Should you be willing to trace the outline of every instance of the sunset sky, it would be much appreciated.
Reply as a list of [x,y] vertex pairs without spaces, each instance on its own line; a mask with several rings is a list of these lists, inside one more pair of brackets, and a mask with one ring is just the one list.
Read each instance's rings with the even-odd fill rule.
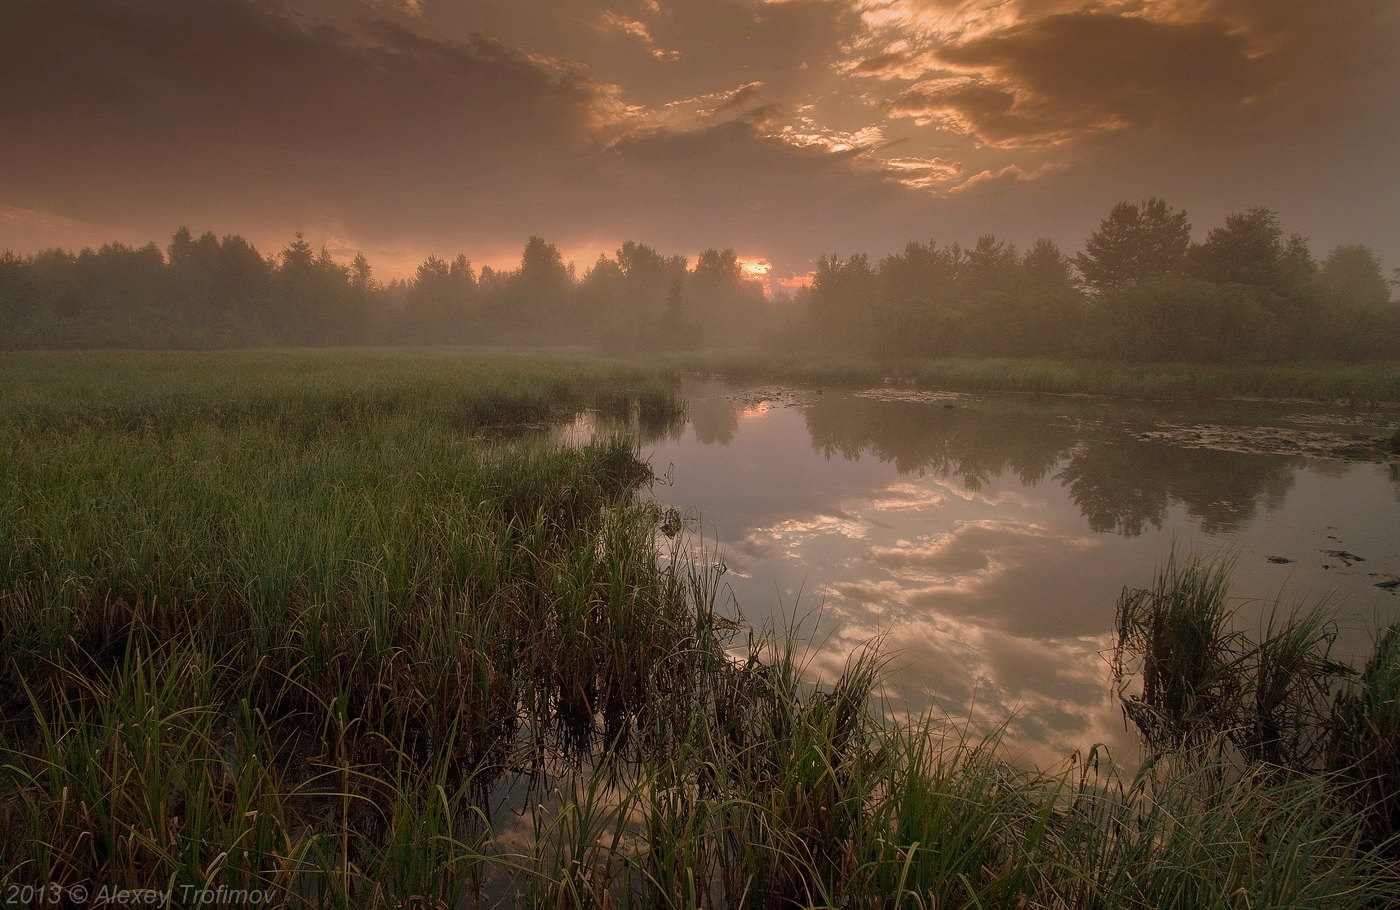
[[1134,0],[1085,4],[1076,0],[358,0],[143,2],[132,0],[6,0],[0,38],[0,247],[28,253],[44,247],[166,241],[176,226],[244,235],[272,254],[298,230],[344,259],[363,250],[383,278],[407,274],[429,252],[510,268],[529,234],[546,236],[582,269],[627,238],[690,256],[711,245],[772,262],[775,278],[807,273],[819,252],[889,252],[911,239],[968,242],[989,231],[1023,245],[1046,235],[1073,252],[1116,201],[1155,195],[1188,212],[1199,240],[1229,212],[1266,205],[1322,255],[1340,243],[1370,244],[1389,269],[1400,265],[1400,9],[1396,0]]

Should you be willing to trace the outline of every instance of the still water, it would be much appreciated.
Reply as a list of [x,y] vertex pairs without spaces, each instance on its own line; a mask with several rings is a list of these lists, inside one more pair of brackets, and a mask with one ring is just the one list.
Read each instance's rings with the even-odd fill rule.
[[813,678],[833,678],[855,651],[876,640],[889,665],[884,695],[894,715],[934,711],[981,732],[1004,724],[1004,744],[1019,760],[1045,766],[1099,743],[1130,764],[1138,751],[1109,687],[1115,603],[1124,586],[1147,586],[1168,552],[1233,553],[1241,627],[1255,632],[1276,601],[1285,609],[1326,597],[1337,605],[1337,656],[1361,659],[1379,627],[1400,618],[1400,597],[1376,584],[1400,576],[1400,474],[1393,463],[1359,463],[1305,454],[1310,440],[1393,433],[1397,413],[1298,404],[1225,402],[1203,405],[1060,396],[937,394],[890,387],[855,390],[737,385],[697,380],[684,388],[689,405],[686,425],[642,433],[642,452],[661,479],[651,493],[660,505],[677,509],[723,563],[735,603],[749,623],[802,630]]

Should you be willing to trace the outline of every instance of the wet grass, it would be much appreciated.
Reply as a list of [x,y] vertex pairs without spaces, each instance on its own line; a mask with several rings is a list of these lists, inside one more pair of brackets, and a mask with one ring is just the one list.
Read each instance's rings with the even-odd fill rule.
[[989,391],[1085,394],[1162,399],[1200,399],[1246,397],[1340,401],[1356,404],[1400,402],[1400,363],[1320,363],[1261,365],[1222,365],[1065,360],[1007,359],[886,360],[825,355],[796,355],[735,351],[670,356],[660,361],[675,369],[715,373],[739,379],[763,379],[821,385],[878,385],[888,381],[923,388],[974,392]]
[[1259,636],[1247,635],[1235,622],[1236,605],[1229,604],[1230,559],[1178,558],[1173,554],[1159,571],[1152,588],[1125,590],[1118,604],[1118,642],[1113,666],[1125,714],[1138,727],[1150,758],[1174,755],[1197,759],[1204,754],[1218,754],[1228,767],[1284,777],[1328,778],[1365,818],[1366,843],[1400,854],[1400,824],[1396,794],[1400,786],[1400,625],[1392,625],[1379,636],[1374,654],[1361,671],[1332,659],[1334,609],[1325,602],[1289,611],[1276,604]]
[[1281,775],[1165,758],[1124,779],[1090,755],[1058,771],[1026,772],[933,718],[894,725],[872,701],[882,667],[876,653],[856,657],[839,678],[814,682],[795,638],[758,634],[739,647],[711,562],[657,533],[662,517],[633,495],[650,475],[626,439],[569,447],[551,442],[537,427],[592,407],[635,422],[674,418],[680,407],[667,374],[615,364],[448,356],[274,353],[188,358],[177,355],[24,355],[5,362],[0,420],[0,886],[57,884],[66,889],[219,887],[267,892],[266,905],[301,907],[1368,907],[1394,899],[1393,873],[1360,787],[1392,758],[1393,656],[1369,668],[1350,708],[1363,761],[1338,762],[1355,773]]

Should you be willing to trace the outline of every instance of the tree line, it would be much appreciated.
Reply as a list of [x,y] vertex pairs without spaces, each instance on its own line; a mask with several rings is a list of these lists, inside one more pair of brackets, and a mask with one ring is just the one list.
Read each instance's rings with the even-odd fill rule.
[[705,249],[694,262],[630,240],[579,275],[551,242],[530,237],[516,270],[475,269],[469,259],[429,256],[409,279],[379,282],[363,253],[345,265],[298,234],[284,250],[266,257],[241,236],[177,230],[166,248],[111,243],[76,253],[53,248],[32,255],[0,254],[0,347],[215,347],[376,343],[593,344],[610,351],[687,349],[751,344],[887,356],[1060,356],[1174,360],[1271,360],[1316,357],[1352,359],[1400,356],[1400,314],[1375,253],[1360,245],[1341,246],[1319,261],[1300,235],[1286,236],[1275,213],[1261,207],[1230,216],[1195,244],[1186,215],[1158,199],[1118,204],[1073,257],[1045,239],[1024,250],[988,234],[969,246],[914,242],[874,262],[865,253],[820,256],[809,285],[791,295],[777,287],[766,298],[762,284],[746,276],[733,250]]
[[1400,357],[1400,305],[1390,302],[1391,287],[1374,252],[1361,245],[1340,246],[1319,262],[1301,235],[1286,236],[1275,213],[1262,207],[1231,215],[1195,244],[1186,214],[1155,198],[1139,203],[1119,202],[1073,257],[1044,239],[1023,252],[989,234],[968,247],[915,242],[873,264],[865,254],[820,257],[808,297],[808,343],[829,348],[857,348],[875,354],[909,356],[1066,356],[1145,360],[1253,361],[1316,357],[1348,359]]
[[743,331],[766,309],[762,285],[745,277],[733,250],[705,250],[692,268],[684,256],[665,256],[646,245],[628,241],[611,257],[604,255],[578,280],[555,246],[536,236],[526,243],[518,270],[475,269],[464,255],[449,261],[430,255],[409,279],[380,282],[362,253],[345,266],[323,249],[317,251],[300,233],[278,255],[265,257],[240,235],[193,234],[182,226],[163,251],[153,243],[137,248],[116,242],[75,254],[56,248],[28,256],[0,252],[0,348],[155,347],[164,348],[377,343],[594,343],[616,349],[673,349],[744,342]]

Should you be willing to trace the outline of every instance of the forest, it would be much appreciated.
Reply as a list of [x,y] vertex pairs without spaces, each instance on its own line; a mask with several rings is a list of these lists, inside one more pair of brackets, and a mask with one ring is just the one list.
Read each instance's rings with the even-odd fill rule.
[[138,248],[116,242],[75,253],[55,248],[32,254],[0,253],[0,349],[123,348],[212,348],[378,344],[590,344],[610,353],[755,346],[791,352],[817,351],[889,357],[1052,357],[1147,361],[1258,362],[1400,358],[1400,309],[1376,253],[1361,244],[1342,245],[1319,259],[1301,234],[1287,234],[1276,213],[1262,207],[1231,215],[1195,243],[1186,213],[1157,198],[1118,203],[1074,255],[1043,238],[1024,250],[989,234],[968,245],[916,241],[877,259],[864,252],[821,255],[805,287],[768,287],[745,275],[734,250],[707,249],[692,260],[629,240],[579,274],[553,243],[531,236],[516,270],[476,269],[464,254],[450,261],[429,255],[411,278],[380,281],[363,253],[345,265],[298,234],[283,250],[267,257],[241,236],[177,229],[164,251],[153,243]]

